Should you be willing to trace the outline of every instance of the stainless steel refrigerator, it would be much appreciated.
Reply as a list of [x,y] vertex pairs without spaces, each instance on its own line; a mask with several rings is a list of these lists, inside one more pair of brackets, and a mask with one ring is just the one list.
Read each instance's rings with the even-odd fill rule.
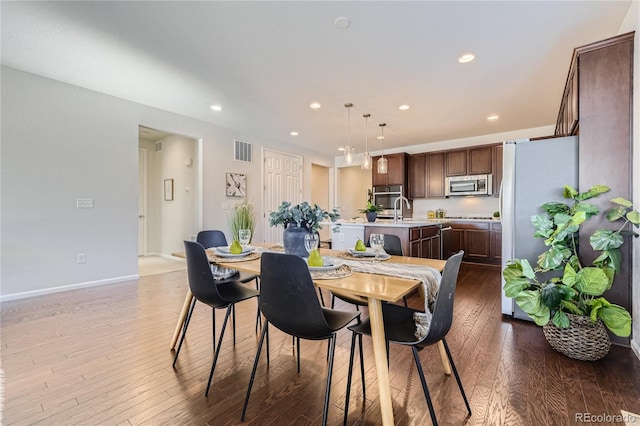
[[[530,220],[532,215],[543,213],[539,206],[550,201],[568,202],[562,196],[563,186],[568,185],[578,189],[578,140],[576,136],[533,140],[525,139],[503,142],[503,176],[500,195],[500,203],[502,227],[502,271],[510,259],[527,259],[531,265],[535,267],[538,255],[546,250],[543,239],[533,237],[535,229]],[[502,313],[517,318],[531,320],[516,304],[512,298],[507,298],[502,289]],[[501,279],[501,289],[504,285],[504,278]]]

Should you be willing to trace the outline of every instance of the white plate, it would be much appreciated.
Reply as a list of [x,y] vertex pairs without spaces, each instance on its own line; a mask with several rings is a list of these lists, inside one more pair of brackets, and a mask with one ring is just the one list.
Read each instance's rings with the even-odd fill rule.
[[330,265],[318,267],[314,266],[308,266],[308,267],[311,272],[316,271],[331,271],[336,269],[341,265],[335,264],[334,265]]
[[231,258],[236,257],[242,257],[246,256],[254,251],[253,248],[244,248],[242,252],[237,254],[231,253],[229,247],[216,247],[214,250],[215,254],[221,257]]
[[[324,265],[322,266],[312,266],[308,265],[309,270],[312,271],[329,271],[334,270],[340,266],[342,265],[340,263],[336,263],[332,257],[327,256],[323,256],[323,261]],[[308,263],[308,258],[306,260]]]
[[[354,249],[348,249],[348,251],[352,256],[357,257],[375,257],[375,252],[372,248],[368,247],[367,246],[366,251],[358,251]],[[379,254],[380,258],[385,258],[390,256],[382,249]]]

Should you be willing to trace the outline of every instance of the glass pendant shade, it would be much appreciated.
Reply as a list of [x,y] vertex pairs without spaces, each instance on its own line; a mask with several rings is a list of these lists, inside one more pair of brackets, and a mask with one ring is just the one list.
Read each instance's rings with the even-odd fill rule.
[[353,163],[353,151],[354,151],[353,147],[350,146],[346,146],[344,150],[344,155],[345,163],[349,165]]
[[386,174],[388,171],[388,163],[386,158],[382,157],[377,161],[377,173],[380,174]]
[[381,157],[377,162],[377,173],[380,174],[384,174],[388,173],[388,163],[386,158],[384,158],[384,127],[387,125],[384,123],[379,124],[379,125],[381,129],[381,136],[380,136],[382,148],[381,151]]
[[347,131],[348,129],[347,136],[347,144],[344,148],[344,160],[347,165],[351,165],[353,162],[353,154],[355,150],[351,145],[350,140],[350,110],[353,106],[353,103],[347,103],[344,105],[346,109],[347,107],[348,116]]
[[365,119],[365,151],[362,156],[361,166],[361,170],[362,169],[368,170],[372,168],[372,159],[370,154],[368,151],[368,136],[367,131],[368,119],[371,115],[367,113],[368,114],[362,114]]
[[371,156],[368,152],[364,152],[362,156],[361,168],[367,170],[371,169],[372,167],[372,160]]

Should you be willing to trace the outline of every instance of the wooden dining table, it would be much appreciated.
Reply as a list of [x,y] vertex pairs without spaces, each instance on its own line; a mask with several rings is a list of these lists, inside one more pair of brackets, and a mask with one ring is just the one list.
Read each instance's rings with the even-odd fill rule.
[[[379,388],[379,395],[383,425],[394,425],[391,392],[387,359],[385,335],[382,310],[382,302],[396,302],[411,293],[419,287],[420,281],[380,274],[357,272],[350,276],[334,279],[317,279],[313,281],[318,288],[344,293],[366,298],[368,306],[371,328],[371,334]],[[446,262],[443,260],[418,258],[402,256],[392,256],[387,262],[428,266],[442,271]],[[255,259],[222,264],[223,266],[255,274],[260,274],[260,258]],[[189,289],[171,342],[170,350],[174,348],[190,306],[193,296]],[[438,346],[445,373],[450,375],[450,368],[443,345],[439,341]],[[322,248],[320,253],[324,256],[338,257],[342,251],[326,249]],[[216,257],[211,249],[207,249],[207,253],[211,262],[216,264]],[[262,243],[257,245],[269,248],[273,243]],[[185,252],[172,254],[184,258]]]

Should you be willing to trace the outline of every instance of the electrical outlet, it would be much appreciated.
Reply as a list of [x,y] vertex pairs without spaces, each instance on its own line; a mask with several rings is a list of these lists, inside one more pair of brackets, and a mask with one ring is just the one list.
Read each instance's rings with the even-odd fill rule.
[[77,204],[77,208],[93,208],[94,206],[94,201],[92,198],[88,198],[86,199],[78,199],[76,200]]
[[229,208],[229,203],[227,202],[223,202],[222,205],[222,210],[228,210]]
[[345,238],[344,233],[340,233],[339,236],[339,241],[344,242],[345,240]]
[[77,262],[78,264],[82,264],[86,262],[86,255],[83,253],[78,253],[77,256]]

